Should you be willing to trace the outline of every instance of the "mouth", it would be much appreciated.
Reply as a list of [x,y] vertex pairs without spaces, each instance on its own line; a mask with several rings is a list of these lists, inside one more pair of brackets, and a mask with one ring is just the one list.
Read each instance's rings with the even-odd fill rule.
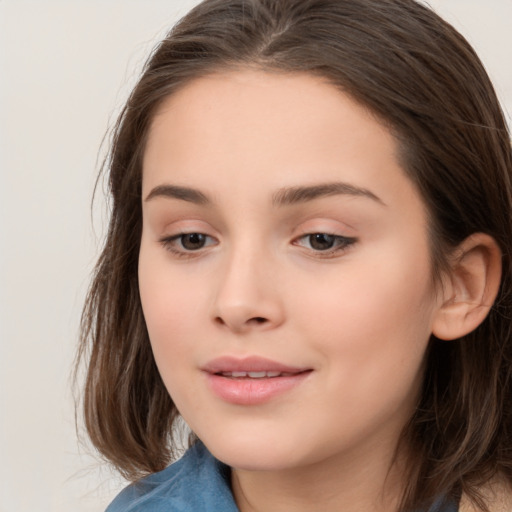
[[220,372],[215,374],[223,377],[235,379],[263,379],[268,378],[289,377],[297,374],[295,373],[273,371],[247,371],[249,372],[241,371],[233,371],[231,372]]
[[213,359],[205,365],[202,370],[208,373],[237,378],[239,377],[262,378],[269,378],[281,376],[288,376],[300,373],[309,370],[308,368],[292,366],[269,359],[258,356],[254,356],[239,358],[228,356]]
[[202,369],[206,376],[207,383],[210,390],[217,397],[226,402],[237,405],[259,405],[273,400],[282,395],[292,391],[304,382],[313,371],[311,368],[295,367],[287,365],[267,359],[258,357],[252,357],[241,359],[229,357],[224,357],[213,360]]

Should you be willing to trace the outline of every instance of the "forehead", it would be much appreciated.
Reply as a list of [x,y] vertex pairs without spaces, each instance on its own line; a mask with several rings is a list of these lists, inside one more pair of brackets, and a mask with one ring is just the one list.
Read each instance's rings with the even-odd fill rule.
[[397,155],[397,142],[387,127],[363,106],[320,77],[304,74],[271,73],[252,69],[244,69],[209,75],[192,81],[164,101],[153,118],[143,162],[143,193],[145,197],[154,187],[167,183],[194,187],[215,194],[230,193],[248,197],[247,191],[269,195],[281,188],[339,181],[370,190],[387,202],[386,196],[393,195],[397,198],[415,192],[414,187],[401,168]]
[[[187,128],[193,125],[195,137],[214,134],[201,131],[201,127],[207,128],[206,124],[213,121],[218,129],[218,135],[222,135],[223,129],[236,127],[250,130],[253,136],[264,134],[258,127],[265,127],[266,132],[279,129],[283,135],[294,132],[295,137],[300,131],[304,136],[320,127],[325,135],[331,130],[337,129],[341,124],[350,125],[353,130],[362,127],[368,135],[380,135],[375,141],[384,136],[393,147],[394,141],[387,129],[370,111],[321,77],[303,73],[292,73],[270,72],[252,69],[240,69],[211,74],[191,81],[161,103],[153,119],[150,134],[163,122],[161,118],[173,119],[174,123],[179,124],[182,135],[188,135]],[[366,122],[363,128],[361,121]]]

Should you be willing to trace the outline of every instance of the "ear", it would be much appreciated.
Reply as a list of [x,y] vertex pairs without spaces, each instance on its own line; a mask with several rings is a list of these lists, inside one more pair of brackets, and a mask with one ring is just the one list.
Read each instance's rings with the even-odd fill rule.
[[501,252],[496,242],[491,236],[481,233],[476,233],[467,238],[456,248],[451,257],[450,270],[443,280],[439,306],[435,313],[431,332],[439,339],[448,340],[459,338],[469,333],[481,324],[489,312],[496,298],[499,289],[501,278]]

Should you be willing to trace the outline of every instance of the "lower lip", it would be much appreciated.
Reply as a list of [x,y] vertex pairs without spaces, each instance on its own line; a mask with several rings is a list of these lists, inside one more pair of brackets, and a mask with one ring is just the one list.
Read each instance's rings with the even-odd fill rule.
[[238,405],[255,405],[262,404],[269,401],[275,397],[287,392],[299,385],[310,375],[311,371],[307,371],[296,374],[282,377],[261,378],[257,379],[253,378],[230,378],[215,374],[207,374],[208,385],[215,395],[227,402]]

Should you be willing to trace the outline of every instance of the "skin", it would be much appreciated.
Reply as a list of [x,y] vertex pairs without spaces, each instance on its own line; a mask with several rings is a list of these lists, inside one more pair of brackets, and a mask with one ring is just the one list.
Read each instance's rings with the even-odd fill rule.
[[[233,493],[241,511],[395,511],[403,477],[399,462],[391,465],[399,435],[414,410],[422,377],[425,352],[442,302],[433,285],[425,207],[418,193],[398,163],[396,142],[388,130],[369,112],[320,78],[296,74],[272,74],[248,69],[207,76],[190,83],[163,102],[152,123],[143,164],[143,228],[139,265],[141,300],[155,358],[168,391],[188,424],[215,456],[232,467]],[[234,405],[211,393],[202,367],[217,356],[245,357],[255,355],[312,371],[298,386],[259,405]],[[353,187],[292,204],[272,204],[283,189],[342,182]],[[336,252],[313,248],[311,233],[335,234]],[[173,185],[198,190],[203,196],[172,197],[160,187]],[[204,233],[205,246],[184,247],[183,233]]]

